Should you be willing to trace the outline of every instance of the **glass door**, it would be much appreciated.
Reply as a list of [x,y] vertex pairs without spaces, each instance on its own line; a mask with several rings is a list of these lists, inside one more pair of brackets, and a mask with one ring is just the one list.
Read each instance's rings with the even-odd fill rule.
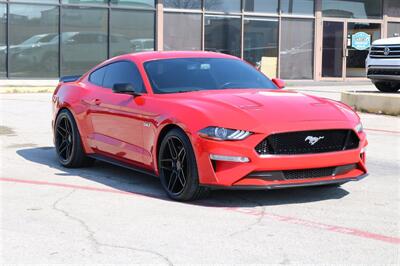
[[365,77],[365,61],[368,55],[370,47],[373,41],[381,38],[381,24],[377,23],[359,22],[347,22],[347,31],[346,58],[346,78],[357,77]]
[[363,20],[353,21],[350,19],[343,19],[341,20],[324,20],[323,25],[322,61],[322,77],[329,79],[366,78],[365,69],[365,61],[368,55],[369,49],[373,41],[381,38],[381,23],[372,23]]
[[323,33],[322,56],[322,78],[343,78],[344,51],[344,41],[345,23],[336,21],[323,21]]

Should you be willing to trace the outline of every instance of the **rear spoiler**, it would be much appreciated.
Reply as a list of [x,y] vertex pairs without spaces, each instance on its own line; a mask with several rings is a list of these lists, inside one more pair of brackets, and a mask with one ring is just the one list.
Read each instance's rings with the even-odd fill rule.
[[78,80],[81,76],[79,75],[68,75],[70,76],[66,76],[60,77],[59,82],[62,83],[73,82]]

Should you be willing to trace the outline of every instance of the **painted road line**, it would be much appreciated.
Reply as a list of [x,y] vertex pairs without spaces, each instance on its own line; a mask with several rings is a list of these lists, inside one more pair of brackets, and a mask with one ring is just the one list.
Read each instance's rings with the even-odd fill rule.
[[[252,208],[228,207],[209,204],[204,207],[212,207],[219,208],[238,213],[255,216],[263,216],[271,219],[275,221],[299,225],[321,230],[343,234],[379,241],[399,245],[400,243],[400,238],[395,236],[388,236],[347,227],[332,225],[306,220],[294,217],[278,215],[279,214],[268,213]],[[5,182],[21,183],[28,184],[59,187],[69,188],[93,191],[111,193],[140,197],[150,197],[164,200],[168,198],[158,195],[132,192],[117,190],[115,189],[99,188],[94,187],[60,183],[41,181],[7,178],[0,178],[0,181]],[[205,206],[202,204],[197,204],[197,206]]]
[[375,129],[368,128],[364,128],[364,130],[368,131],[377,132],[387,133],[396,134],[400,134],[400,131],[391,130]]

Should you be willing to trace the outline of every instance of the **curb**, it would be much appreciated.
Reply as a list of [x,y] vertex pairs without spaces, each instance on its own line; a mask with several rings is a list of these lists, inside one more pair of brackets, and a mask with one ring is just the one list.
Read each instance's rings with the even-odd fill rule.
[[28,87],[30,86],[24,87],[15,87],[12,86],[8,87],[0,87],[0,94],[15,93],[51,93],[55,90],[55,86],[53,87]]
[[400,93],[391,93],[369,92],[341,92],[341,101],[346,104],[352,107],[358,111],[370,113],[391,115],[396,116],[400,116]]

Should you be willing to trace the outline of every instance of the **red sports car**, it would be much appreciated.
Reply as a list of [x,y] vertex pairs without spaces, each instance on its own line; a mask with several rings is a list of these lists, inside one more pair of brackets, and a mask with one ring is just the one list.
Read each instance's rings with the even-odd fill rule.
[[351,108],[339,102],[282,89],[283,82],[276,79],[271,80],[252,66],[235,57],[223,54],[207,52],[146,52],[119,56],[103,62],[82,76],[62,77],[53,97],[53,116],[54,142],[60,163],[66,167],[78,167],[90,164],[96,159],[127,167],[159,177],[168,196],[176,200],[187,201],[199,198],[214,188],[229,189],[267,189],[319,185],[339,185],[349,181],[358,180],[366,175],[365,157],[366,137],[359,117]]

